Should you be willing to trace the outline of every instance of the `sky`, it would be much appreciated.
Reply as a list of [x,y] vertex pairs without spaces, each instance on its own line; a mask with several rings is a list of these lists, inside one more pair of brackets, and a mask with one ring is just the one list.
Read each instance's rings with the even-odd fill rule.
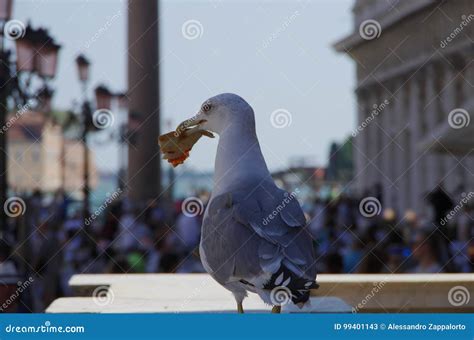
[[[247,100],[254,109],[256,116],[257,132],[265,158],[271,170],[279,170],[295,164],[324,165],[327,161],[329,145],[333,141],[343,141],[355,125],[355,67],[349,57],[335,52],[331,45],[351,32],[353,0],[273,1],[193,1],[170,0],[160,2],[160,72],[162,129],[168,130],[195,113],[207,98],[223,92],[234,92]],[[15,0],[13,18],[51,29],[50,33],[62,46],[57,76],[53,83],[56,90],[53,105],[59,109],[69,109],[81,95],[74,60],[78,53],[85,53],[92,62],[90,93],[97,84],[104,83],[114,91],[124,91],[127,86],[127,74],[126,27],[127,23],[126,0]],[[193,149],[186,166],[203,171],[212,170],[218,140],[202,139]],[[118,152],[115,144],[94,142],[92,146],[95,152],[97,167],[105,172],[117,169]],[[113,108],[118,121],[124,119],[126,112]]]

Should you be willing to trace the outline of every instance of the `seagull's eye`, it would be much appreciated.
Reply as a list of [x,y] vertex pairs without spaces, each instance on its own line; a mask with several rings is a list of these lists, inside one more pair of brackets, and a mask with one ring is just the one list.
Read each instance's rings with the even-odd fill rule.
[[201,108],[201,111],[205,113],[209,112],[211,110],[212,106],[210,102],[207,102],[203,104]]

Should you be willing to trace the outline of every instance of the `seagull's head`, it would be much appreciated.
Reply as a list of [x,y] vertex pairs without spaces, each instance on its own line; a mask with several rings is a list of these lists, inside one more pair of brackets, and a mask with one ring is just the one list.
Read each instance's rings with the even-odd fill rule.
[[237,95],[232,93],[223,93],[208,99],[202,104],[198,112],[191,118],[184,121],[177,127],[176,132],[183,131],[192,127],[194,131],[198,130],[205,131],[222,135],[227,130],[233,127],[253,131],[255,130],[255,122],[253,109],[244,99]]
[[223,136],[229,133],[230,138],[240,138],[244,135],[251,134],[255,135],[255,122],[253,110],[249,104],[239,96],[231,93],[225,93],[213,97],[205,101],[201,106],[197,114],[179,124],[175,131],[163,135],[159,137],[159,144],[165,158],[175,167],[182,163],[188,158],[190,150],[197,141],[203,136],[214,137],[213,133]]

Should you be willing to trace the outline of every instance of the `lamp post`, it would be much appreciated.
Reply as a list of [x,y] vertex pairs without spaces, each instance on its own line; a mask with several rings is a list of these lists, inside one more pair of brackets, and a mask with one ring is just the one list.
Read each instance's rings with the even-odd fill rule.
[[[97,119],[101,119],[97,117],[93,111],[92,105],[87,96],[90,68],[90,61],[85,56],[81,54],[76,59],[78,74],[82,87],[82,92],[83,98],[81,108],[82,138],[84,146],[83,173],[83,198],[84,202],[83,207],[83,216],[84,220],[88,218],[90,214],[90,201],[89,172],[90,164],[89,160],[90,156],[88,145],[88,136],[89,132],[96,131],[101,128]],[[96,106],[97,113],[100,110],[110,110],[111,102],[113,95],[103,84],[94,89]]]
[[[0,204],[0,231],[6,230],[7,216],[3,206],[7,199],[8,194],[7,157],[7,144],[6,127],[8,111],[8,102],[11,97],[16,104],[23,105],[28,104],[31,99],[35,98],[38,104],[43,105],[41,101],[47,98],[51,99],[52,91],[48,88],[47,83],[56,73],[58,52],[60,48],[49,35],[47,29],[33,29],[29,24],[25,27],[20,21],[10,21],[13,0],[0,0]],[[40,90],[35,92],[31,88],[31,81],[33,77],[39,78],[41,83]],[[10,47],[5,44],[7,40],[15,41],[15,47]],[[16,60],[12,60],[13,50],[15,50]]]
[[82,137],[84,148],[83,171],[83,218],[84,220],[88,218],[90,209],[89,206],[89,159],[88,138],[88,133],[92,124],[92,110],[87,95],[87,88],[89,77],[90,61],[82,54],[76,58],[76,64],[77,66],[79,79],[82,87],[82,92],[83,100],[81,108],[82,118]]

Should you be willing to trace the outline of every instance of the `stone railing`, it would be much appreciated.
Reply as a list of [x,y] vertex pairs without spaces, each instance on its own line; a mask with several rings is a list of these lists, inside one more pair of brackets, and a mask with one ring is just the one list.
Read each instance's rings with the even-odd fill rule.
[[[69,283],[77,296],[56,299],[46,310],[50,313],[142,313],[177,312],[232,312],[236,310],[235,302],[230,292],[221,287],[208,274],[84,274],[73,276]],[[474,275],[470,274],[322,274],[318,276],[320,288],[312,292],[311,306],[302,310],[289,305],[283,307],[283,312],[356,312],[360,313],[377,312],[474,312]],[[244,302],[244,310],[251,312],[266,312],[270,310],[255,294],[251,294]]]

